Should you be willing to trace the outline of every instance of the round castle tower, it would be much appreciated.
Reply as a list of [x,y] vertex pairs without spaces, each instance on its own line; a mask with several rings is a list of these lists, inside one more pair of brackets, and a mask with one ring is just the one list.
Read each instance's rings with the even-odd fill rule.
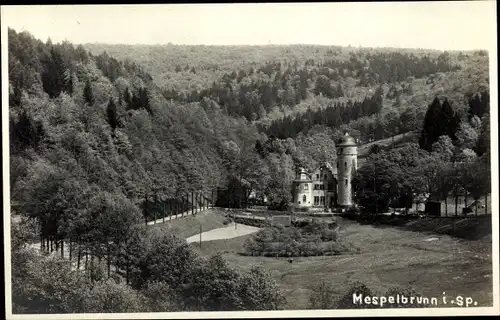
[[352,188],[351,181],[357,169],[357,147],[355,139],[346,132],[345,134],[336,145],[337,151],[337,164],[338,186],[338,196],[337,200],[338,206],[345,207],[354,205],[353,204]]

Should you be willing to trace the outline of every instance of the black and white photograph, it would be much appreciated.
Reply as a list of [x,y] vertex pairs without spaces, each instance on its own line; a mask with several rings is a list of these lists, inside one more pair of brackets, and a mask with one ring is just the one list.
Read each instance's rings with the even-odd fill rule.
[[13,5],[1,7],[3,203],[6,319],[114,319],[399,316],[499,315],[498,121],[496,1],[152,4],[114,5]]

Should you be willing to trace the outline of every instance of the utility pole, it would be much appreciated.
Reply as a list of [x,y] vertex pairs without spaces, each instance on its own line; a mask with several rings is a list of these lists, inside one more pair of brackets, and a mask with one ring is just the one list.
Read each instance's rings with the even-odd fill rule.
[[378,195],[376,193],[376,165],[374,162],[374,170],[373,183],[374,187],[373,191],[375,196],[375,214],[379,213],[378,212]]
[[202,225],[200,222],[200,249],[202,245]]
[[195,205],[194,194],[195,193],[191,192],[191,206],[192,204],[191,210],[193,216],[195,213]]

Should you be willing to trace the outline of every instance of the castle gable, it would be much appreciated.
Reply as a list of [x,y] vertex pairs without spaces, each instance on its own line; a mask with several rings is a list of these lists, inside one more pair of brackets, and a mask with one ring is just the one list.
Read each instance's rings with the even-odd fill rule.
[[329,162],[326,162],[324,166],[330,171],[333,176],[335,176],[337,173],[337,168],[332,166]]
[[337,170],[331,166],[327,161],[326,163],[318,167],[314,170],[310,176],[312,181],[318,181],[329,182],[332,180],[336,179],[337,175]]

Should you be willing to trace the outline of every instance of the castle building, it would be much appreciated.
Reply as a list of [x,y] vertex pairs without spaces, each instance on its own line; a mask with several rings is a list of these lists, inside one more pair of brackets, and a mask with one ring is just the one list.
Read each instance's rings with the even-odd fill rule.
[[329,163],[325,163],[315,170],[310,175],[304,168],[300,168],[294,181],[293,186],[293,195],[294,207],[298,209],[307,208],[325,208],[348,207],[353,205],[352,184],[352,178],[355,174],[357,167],[357,147],[355,139],[346,133],[338,142],[336,146],[337,150],[337,157],[336,166],[332,167]]

